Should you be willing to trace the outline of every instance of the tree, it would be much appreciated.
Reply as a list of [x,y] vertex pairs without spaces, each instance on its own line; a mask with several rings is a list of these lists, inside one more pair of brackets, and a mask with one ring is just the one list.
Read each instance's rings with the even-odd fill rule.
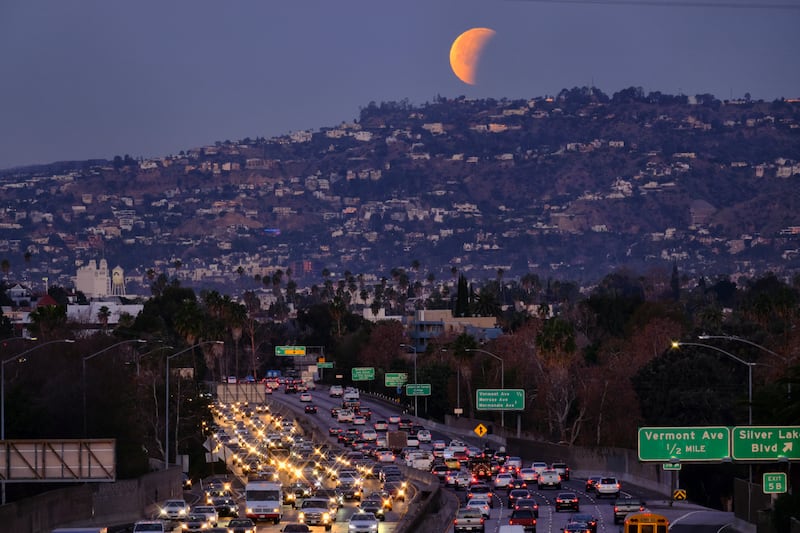
[[104,333],[105,333],[107,329],[108,321],[111,315],[111,313],[108,307],[104,305],[100,307],[98,311],[97,318],[101,326]]

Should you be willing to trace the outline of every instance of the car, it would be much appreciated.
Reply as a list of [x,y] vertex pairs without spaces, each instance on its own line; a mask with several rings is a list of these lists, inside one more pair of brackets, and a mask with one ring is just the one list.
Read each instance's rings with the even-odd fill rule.
[[510,483],[514,480],[514,476],[509,473],[502,473],[497,475],[494,479],[493,483],[495,489],[506,488],[508,487]]
[[588,528],[586,524],[578,522],[569,522],[564,526],[563,533],[592,533],[592,529]]
[[196,514],[190,514],[181,522],[181,527],[182,531],[195,533],[200,532],[205,532],[209,527],[209,523],[204,515]]
[[232,495],[229,491],[221,490],[216,491],[212,491],[207,497],[207,502],[215,508],[219,516],[232,517],[238,517],[238,507]]
[[602,476],[596,475],[592,475],[587,478],[585,486],[585,492],[591,492],[595,490],[595,484],[601,480]]
[[389,415],[388,420],[389,424],[399,424],[401,419],[400,415]]
[[460,508],[457,512],[454,522],[454,533],[469,533],[474,532],[481,533],[485,533],[485,518],[480,510],[473,508]]
[[280,531],[283,533],[311,533],[311,529],[308,525],[304,524],[286,524]]
[[570,479],[570,470],[566,463],[562,462],[555,462],[551,464],[551,469],[556,470],[562,478],[562,480],[567,481]]
[[515,489],[510,491],[509,491],[507,499],[507,506],[513,509],[516,501],[520,499],[528,499],[532,498],[532,494],[526,489]]
[[343,387],[340,385],[331,385],[330,389],[329,390],[329,396],[332,397],[336,397],[340,398],[343,396],[344,392]]
[[584,529],[589,531],[592,533],[597,533],[597,525],[598,521],[592,514],[584,513],[578,513],[571,516],[570,517],[567,525],[573,524],[577,524],[581,525]]
[[510,491],[514,489],[526,489],[528,486],[528,482],[521,478],[516,477],[507,485],[506,490]]
[[364,416],[360,415],[354,415],[352,418],[352,423],[355,425],[366,425],[366,419]]
[[135,523],[132,529],[133,533],[165,533],[166,529],[164,523],[160,521],[154,520],[140,520]]
[[554,470],[549,469],[547,470],[543,470],[539,475],[537,479],[537,485],[540,490],[546,487],[561,489],[562,485],[560,475]]
[[534,461],[531,465],[531,468],[535,471],[537,475],[537,480],[542,471],[549,469],[547,463],[538,461]]
[[333,426],[329,428],[329,435],[333,436],[337,436],[343,433],[344,429],[340,427],[336,426]]
[[177,520],[183,519],[188,515],[189,507],[185,500],[172,499],[170,500],[166,500],[159,513],[160,518],[164,519]]
[[370,408],[362,406],[359,406],[356,410],[356,414],[363,416],[367,421],[371,421],[372,412]]
[[488,485],[481,483],[477,483],[479,484],[474,484],[468,489],[466,498],[469,500],[476,496],[483,495],[488,498],[490,507],[494,507],[494,500],[493,493],[491,489]]
[[384,483],[384,489],[393,500],[402,501],[406,501],[406,482],[400,481],[388,481]]
[[594,490],[598,499],[605,497],[617,498],[620,495],[621,485],[616,477],[601,477],[599,481],[596,482]]
[[299,397],[299,401],[304,402],[311,402],[312,400],[312,396],[311,394],[307,392],[302,392]]
[[367,428],[362,431],[361,438],[367,441],[376,441],[378,436],[378,432],[371,428]]
[[318,411],[316,406],[312,404],[311,404],[304,406],[304,412],[308,414],[317,414],[317,410]]
[[467,488],[472,480],[472,476],[470,472],[466,470],[461,470],[457,471],[453,471],[449,472],[445,478],[445,485],[456,489],[463,488]]
[[518,474],[520,479],[525,481],[529,483],[536,481],[537,475],[536,471],[532,468],[521,468]]
[[227,527],[230,533],[257,533],[256,526],[252,519],[246,518],[236,518],[230,520]]
[[422,429],[417,432],[417,438],[419,442],[431,442],[432,436],[430,431],[426,429]]
[[375,514],[368,512],[355,512],[351,517],[348,524],[348,533],[374,533],[378,531],[379,521]]
[[364,499],[360,504],[358,508],[359,512],[367,512],[372,513],[381,521],[385,521],[385,511],[383,507],[382,500],[376,499]]
[[579,504],[579,500],[577,494],[573,492],[561,492],[556,496],[555,503],[555,511],[558,512],[562,510],[572,510],[576,512],[580,511]]
[[381,463],[393,463],[396,458],[394,454],[391,450],[379,450],[376,454],[377,461]]
[[413,422],[411,419],[407,418],[400,418],[397,423],[398,427],[399,430],[404,431],[410,432],[413,426]]
[[208,505],[195,505],[191,510],[191,514],[204,516],[209,524],[213,526],[217,524],[219,516],[215,507]]
[[536,526],[537,520],[532,510],[528,509],[522,509],[518,510],[513,510],[508,519],[508,525],[522,525],[525,531],[536,531]]
[[315,495],[303,500],[298,516],[298,521],[308,525],[324,526],[325,531],[330,531],[336,518],[338,508],[338,504],[333,501],[328,497],[319,497]]
[[376,420],[373,424],[373,428],[378,432],[384,432],[388,430],[388,422],[385,420]]
[[464,507],[466,509],[474,509],[480,512],[484,519],[488,519],[490,516],[492,507],[489,499],[483,496],[476,496],[467,500],[467,501]]
[[532,498],[519,498],[514,503],[513,510],[526,509],[530,509],[534,511],[534,516],[538,518],[539,514],[539,506],[537,502]]

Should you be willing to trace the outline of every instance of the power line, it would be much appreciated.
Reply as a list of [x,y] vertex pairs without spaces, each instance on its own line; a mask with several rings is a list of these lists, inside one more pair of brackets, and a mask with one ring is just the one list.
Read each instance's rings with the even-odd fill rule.
[[693,8],[714,8],[739,9],[784,10],[800,10],[800,4],[778,3],[740,2],[734,2],[726,1],[720,2],[702,1],[680,0],[564,0],[514,0],[516,1],[556,4],[620,5],[625,6],[648,7],[670,7]]

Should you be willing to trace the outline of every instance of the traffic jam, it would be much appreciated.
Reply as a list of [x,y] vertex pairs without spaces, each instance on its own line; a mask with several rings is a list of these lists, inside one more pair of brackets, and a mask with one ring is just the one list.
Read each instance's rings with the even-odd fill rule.
[[[364,400],[357,389],[333,385],[323,390],[312,390],[300,380],[273,379],[266,382],[266,401],[258,404],[239,402],[213,404],[214,423],[208,430],[215,455],[227,465],[226,472],[188,485],[184,500],[166,501],[159,517],[166,531],[245,532],[267,531],[298,532],[319,530],[343,532],[394,532],[415,495],[416,487],[404,472],[410,467],[436,476],[443,487],[457,495],[460,506],[448,531],[461,532],[492,532],[503,526],[501,532],[539,531],[596,532],[599,524],[610,521],[611,515],[594,504],[602,496],[594,485],[609,479],[595,475],[585,481],[570,481],[569,467],[563,463],[532,462],[524,465],[521,458],[507,455],[503,449],[494,450],[431,431],[394,407]],[[615,485],[604,493],[613,499],[620,495],[620,485],[614,477]],[[315,440],[306,429],[311,423],[317,430]]]

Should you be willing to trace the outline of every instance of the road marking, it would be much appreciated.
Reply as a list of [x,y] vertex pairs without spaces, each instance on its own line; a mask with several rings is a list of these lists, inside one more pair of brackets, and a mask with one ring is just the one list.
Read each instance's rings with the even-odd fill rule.
[[691,515],[701,512],[702,511],[697,510],[696,511],[692,511],[685,514],[675,519],[675,520],[671,521],[669,528],[672,529],[672,526],[678,523],[678,522]]

